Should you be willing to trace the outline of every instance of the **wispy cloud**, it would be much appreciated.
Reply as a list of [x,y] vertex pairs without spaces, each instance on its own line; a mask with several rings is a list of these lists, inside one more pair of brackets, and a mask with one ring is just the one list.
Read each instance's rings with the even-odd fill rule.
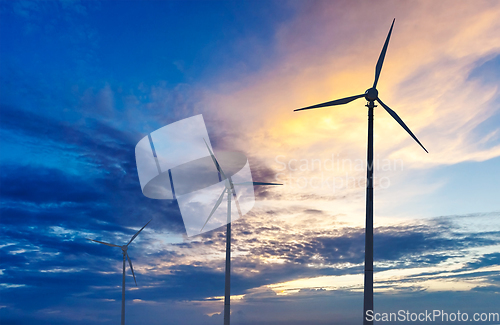
[[[113,323],[119,316],[121,251],[89,242],[85,237],[122,244],[149,219],[154,218],[130,248],[139,288],[127,274],[127,318],[134,321],[218,324],[222,320],[225,236],[223,228],[187,239],[176,201],[151,200],[142,196],[135,167],[134,146],[147,132],[193,114],[203,113],[216,151],[224,149],[244,151],[248,155],[255,181],[272,181],[280,171],[287,186],[256,189],[257,204],[252,212],[233,223],[233,320],[242,324],[280,324],[282,315],[288,315],[287,324],[326,323],[325,319],[357,324],[360,311],[364,249],[364,183],[340,188],[331,187],[334,177],[365,178],[366,118],[362,100],[342,107],[293,114],[292,109],[362,92],[372,84],[374,66],[392,18],[397,20],[379,85],[383,101],[396,110],[431,152],[427,156],[379,106],[376,110],[375,143],[379,161],[402,162],[398,167],[377,169],[375,249],[377,306],[429,306],[432,301],[447,309],[458,296],[479,311],[498,301],[499,228],[497,212],[437,217],[433,205],[446,198],[445,194],[425,202],[418,198],[447,189],[448,178],[435,177],[445,166],[484,161],[500,156],[498,140],[498,95],[499,21],[500,8],[496,2],[379,2],[379,14],[374,15],[372,6],[343,1],[289,2],[281,6],[290,15],[277,20],[263,42],[251,33],[232,44],[232,53],[253,57],[248,63],[222,54],[202,79],[174,85],[168,81],[128,83],[115,82],[100,65],[98,26],[85,20],[94,11],[93,4],[74,2],[41,3],[28,1],[2,7],[2,13],[24,28],[15,31],[25,35],[27,47],[11,52],[1,76],[1,130],[2,141],[0,273],[2,277],[0,311],[1,321],[45,324]],[[325,168],[326,159],[361,161],[361,167]],[[46,41],[54,57],[43,65],[33,48]],[[416,206],[428,206],[433,218],[423,218]],[[452,201],[458,205],[473,195],[466,191]],[[488,196],[489,184],[481,183],[484,189],[478,196]],[[317,187],[322,178],[330,179],[330,186]],[[61,14],[46,22],[52,8]],[[392,187],[385,189],[381,177],[390,179]],[[191,76],[196,66],[180,69]],[[314,160],[320,160],[322,168],[310,168]],[[57,61],[57,55],[71,58],[71,62]],[[461,168],[446,177],[463,176]],[[302,187],[303,180],[315,182]]]

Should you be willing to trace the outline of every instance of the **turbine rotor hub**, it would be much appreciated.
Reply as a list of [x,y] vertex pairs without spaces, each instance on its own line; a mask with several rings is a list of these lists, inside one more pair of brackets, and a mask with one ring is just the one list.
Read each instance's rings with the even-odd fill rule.
[[373,88],[369,88],[365,93],[365,98],[369,101],[373,101],[377,99],[378,97],[378,93],[377,89]]

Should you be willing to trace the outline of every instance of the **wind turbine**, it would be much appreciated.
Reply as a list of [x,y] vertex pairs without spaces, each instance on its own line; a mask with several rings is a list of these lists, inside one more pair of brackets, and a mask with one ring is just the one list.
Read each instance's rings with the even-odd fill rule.
[[382,101],[378,96],[378,92],[376,88],[386,53],[395,20],[394,19],[378,60],[375,71],[375,79],[372,87],[363,94],[352,96],[294,110],[297,111],[325,107],[346,104],[354,100],[364,97],[368,102],[365,106],[368,107],[368,138],[367,161],[367,180],[366,205],[365,251],[364,286],[364,299],[363,324],[374,324],[366,319],[368,309],[373,311],[373,109],[377,106],[373,103],[376,101],[399,123],[420,146],[428,153],[425,148],[397,114],[385,104]]
[[201,233],[208,222],[221,203],[225,194],[227,193],[227,219],[226,242],[226,252],[225,275],[225,288],[224,311],[224,325],[230,325],[230,270],[231,236],[231,193],[234,197],[235,202],[240,218],[242,215],[239,204],[234,185],[282,185],[282,184],[259,182],[253,182],[233,183],[231,177],[227,177],[215,156],[204,139],[205,143],[217,170],[219,174],[219,181],[225,180],[225,187],[215,204],[203,227],[201,228],[200,233]]
[[118,247],[122,249],[123,259],[123,265],[122,288],[122,298],[121,319],[121,325],[125,325],[125,274],[126,264],[125,262],[127,258],[131,270],[134,278],[134,280],[137,287],[137,284],[133,268],[132,263],[127,251],[128,247],[131,243],[139,234],[139,233],[151,222],[152,218],[147,224],[140,229],[137,233],[133,235],[130,241],[125,245],[121,246],[108,243],[87,238],[88,240],[109,246],[114,247]]

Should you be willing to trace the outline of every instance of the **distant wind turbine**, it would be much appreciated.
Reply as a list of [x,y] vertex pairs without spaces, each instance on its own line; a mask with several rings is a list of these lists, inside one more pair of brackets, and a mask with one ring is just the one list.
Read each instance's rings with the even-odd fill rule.
[[201,228],[200,233],[201,233],[208,222],[221,203],[225,194],[227,193],[227,220],[226,243],[226,252],[225,275],[225,289],[224,312],[224,325],[230,325],[230,263],[231,241],[231,196],[234,196],[235,203],[240,217],[242,217],[242,215],[234,185],[282,185],[282,184],[258,182],[253,182],[233,183],[231,177],[227,177],[212,151],[211,150],[205,140],[204,140],[216,168],[219,174],[219,179],[225,181],[225,187],[215,204],[203,227]]
[[378,96],[378,92],[376,88],[386,53],[395,20],[394,19],[378,60],[375,71],[375,79],[372,87],[363,94],[353,96],[331,101],[295,110],[296,111],[346,104],[354,100],[364,97],[368,102],[366,106],[368,109],[368,139],[367,162],[367,181],[366,206],[365,252],[364,287],[364,298],[363,325],[374,324],[366,319],[368,309],[373,311],[373,110],[375,106],[374,101],[378,102],[409,134],[426,152],[428,152],[425,148],[397,114],[385,104],[381,100]]
[[123,265],[122,288],[122,299],[121,320],[121,325],[125,325],[125,276],[126,264],[125,262],[127,258],[136,286],[137,284],[132,264],[131,260],[127,252],[128,247],[130,244],[139,234],[151,221],[152,219],[135,234],[132,237],[128,244],[121,246],[108,243],[87,238],[88,240],[109,246],[114,247],[118,247],[122,249],[123,259]]

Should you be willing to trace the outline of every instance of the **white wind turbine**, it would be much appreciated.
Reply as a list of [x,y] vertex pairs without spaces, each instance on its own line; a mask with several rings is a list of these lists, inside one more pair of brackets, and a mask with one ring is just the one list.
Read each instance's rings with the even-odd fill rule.
[[125,325],[125,280],[126,260],[127,258],[136,286],[137,284],[133,268],[132,263],[127,251],[128,247],[131,243],[139,234],[150,222],[151,222],[152,218],[147,224],[140,229],[137,233],[133,235],[130,241],[125,245],[121,246],[104,242],[91,239],[87,238],[88,240],[109,246],[113,247],[117,247],[121,248],[123,256],[123,266],[122,287],[122,297],[121,320],[121,325]]

